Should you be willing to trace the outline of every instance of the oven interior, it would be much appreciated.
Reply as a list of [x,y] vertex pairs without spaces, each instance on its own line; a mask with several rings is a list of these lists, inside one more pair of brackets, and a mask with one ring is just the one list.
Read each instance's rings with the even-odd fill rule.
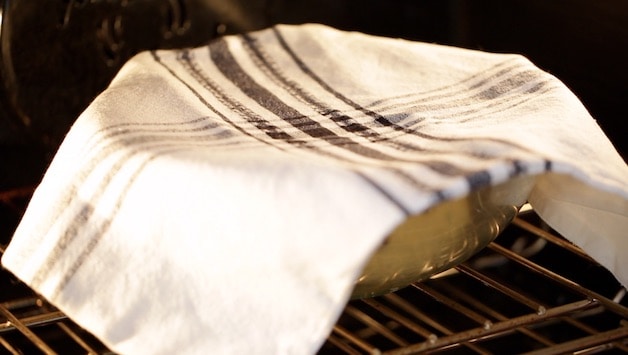
[[[628,352],[628,295],[609,272],[544,224],[530,207],[525,205],[519,216],[490,246],[463,264],[428,280],[380,297],[350,301],[319,352],[323,354],[402,354],[425,353],[462,354],[532,353],[539,354],[619,354]],[[540,66],[561,78],[583,101],[624,157],[626,151],[625,130],[620,119],[628,114],[624,100],[628,71],[620,69],[628,62],[628,55],[617,48],[628,48],[628,31],[624,25],[628,17],[628,4],[621,1],[607,1],[602,5],[580,0],[542,1],[513,1],[506,5],[498,1],[474,2],[463,0],[437,1],[353,1],[269,0],[255,3],[264,5],[267,23],[323,22],[344,29],[355,29],[375,34],[436,42],[479,49],[524,53]],[[0,272],[0,354],[71,353],[110,354],[110,350],[2,268]],[[0,254],[4,251],[51,156],[51,146],[36,135],[9,135],[6,128],[0,135]],[[4,87],[0,91],[0,129],[15,114],[6,98],[11,90]],[[90,98],[73,97],[66,115],[75,115]],[[91,1],[64,1],[79,7]]]

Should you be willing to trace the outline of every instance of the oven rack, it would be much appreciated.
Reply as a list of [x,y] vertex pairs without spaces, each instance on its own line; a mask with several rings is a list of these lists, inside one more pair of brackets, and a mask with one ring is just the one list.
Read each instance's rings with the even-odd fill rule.
[[[546,226],[530,208],[524,208],[519,215],[490,246],[463,264],[431,279],[380,297],[350,301],[318,354],[404,354],[427,353],[452,354],[492,354],[515,353],[546,354],[619,354],[628,353],[628,297],[624,297],[626,292],[609,272]],[[101,342],[67,318],[64,314],[16,279],[3,268],[0,272],[0,354],[86,354],[105,354],[112,353]],[[0,192],[0,255],[4,250],[32,192],[32,187]]]

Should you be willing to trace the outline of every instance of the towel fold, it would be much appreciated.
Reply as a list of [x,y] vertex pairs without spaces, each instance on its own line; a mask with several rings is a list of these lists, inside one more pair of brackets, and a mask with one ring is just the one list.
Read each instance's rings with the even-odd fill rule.
[[341,312],[365,263],[390,231],[409,216],[482,187],[499,184],[521,175],[538,175],[529,199],[542,218],[612,271],[623,284],[628,286],[628,167],[577,98],[561,82],[518,55],[489,53],[340,31],[319,24],[280,26],[242,35],[223,37],[201,48],[140,53],[125,65],[106,91],[93,102],[72,127],[35,194],[2,260],[5,267],[117,352],[131,354],[214,353],[313,353],[320,347]]

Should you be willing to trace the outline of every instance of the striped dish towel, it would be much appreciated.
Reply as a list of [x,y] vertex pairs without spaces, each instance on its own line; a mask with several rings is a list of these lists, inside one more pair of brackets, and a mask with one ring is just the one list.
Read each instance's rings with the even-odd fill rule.
[[628,167],[577,98],[560,82],[519,55],[494,54],[339,31],[320,25],[278,26],[244,35],[224,37],[202,48],[140,53],[126,64],[107,90],[78,118],[52,162],[2,260],[2,264],[114,350],[127,354],[218,353],[313,353],[321,345],[342,310],[360,271],[387,233],[407,217],[481,187],[497,184],[521,175],[539,175],[528,199],[544,219],[610,269],[624,285],[628,284]]

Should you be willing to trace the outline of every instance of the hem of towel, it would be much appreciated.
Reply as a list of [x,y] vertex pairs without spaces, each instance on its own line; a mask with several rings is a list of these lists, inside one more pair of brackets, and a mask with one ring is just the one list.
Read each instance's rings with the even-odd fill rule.
[[628,258],[628,239],[625,234],[628,229],[628,218],[625,214],[628,209],[628,200],[619,195],[596,188],[569,175],[561,173],[546,173],[539,176],[528,200],[536,212],[547,224],[574,244],[581,248],[599,263],[610,271],[624,287],[628,286],[628,269],[624,263]]

